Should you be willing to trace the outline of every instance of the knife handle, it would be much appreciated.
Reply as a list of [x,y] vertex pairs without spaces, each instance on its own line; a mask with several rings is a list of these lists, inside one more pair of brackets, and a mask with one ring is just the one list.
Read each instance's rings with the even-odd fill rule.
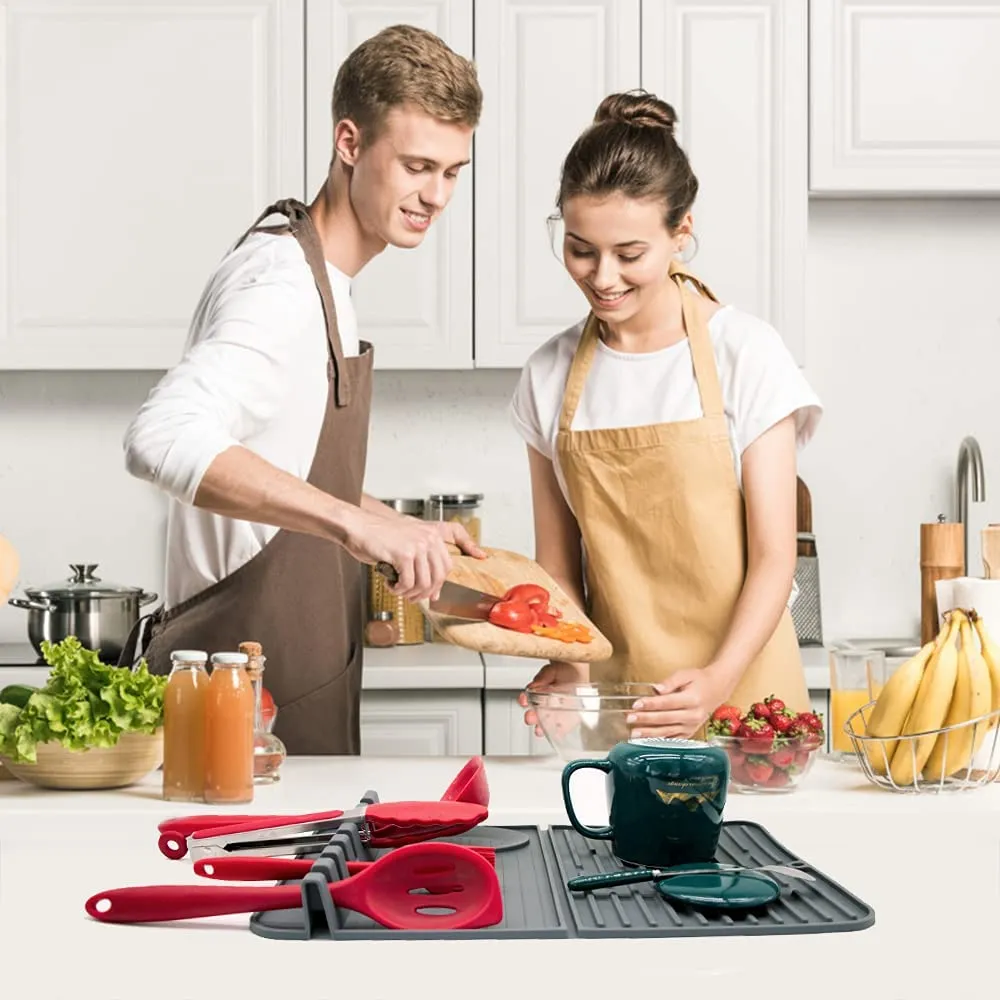
[[396,584],[399,579],[399,575],[397,571],[391,564],[381,561],[376,563],[376,570],[382,574],[391,585]]

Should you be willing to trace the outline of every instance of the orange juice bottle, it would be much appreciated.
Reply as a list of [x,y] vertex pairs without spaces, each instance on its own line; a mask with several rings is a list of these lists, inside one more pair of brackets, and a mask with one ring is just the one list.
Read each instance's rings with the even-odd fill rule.
[[172,668],[164,692],[164,754],[162,774],[162,793],[164,799],[175,801],[204,801],[204,759],[205,695],[210,681],[205,668],[207,657],[205,652],[193,650],[178,650],[171,653]]
[[253,800],[253,769],[254,695],[246,667],[249,659],[245,653],[222,652],[211,655],[212,670],[207,692],[205,720],[205,801],[211,803],[245,803]]

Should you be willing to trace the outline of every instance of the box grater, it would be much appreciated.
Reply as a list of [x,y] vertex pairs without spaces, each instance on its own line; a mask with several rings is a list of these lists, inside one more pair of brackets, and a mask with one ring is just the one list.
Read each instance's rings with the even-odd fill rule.
[[802,479],[797,478],[797,559],[794,579],[798,593],[790,611],[800,646],[819,646],[823,645],[818,557],[812,526],[812,515],[811,496],[808,488]]

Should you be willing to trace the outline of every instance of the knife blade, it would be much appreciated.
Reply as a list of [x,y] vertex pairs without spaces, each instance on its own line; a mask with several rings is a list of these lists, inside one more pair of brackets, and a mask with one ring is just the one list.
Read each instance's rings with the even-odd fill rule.
[[503,598],[448,581],[444,581],[438,599],[429,601],[430,610],[439,614],[470,621],[487,621],[491,610]]

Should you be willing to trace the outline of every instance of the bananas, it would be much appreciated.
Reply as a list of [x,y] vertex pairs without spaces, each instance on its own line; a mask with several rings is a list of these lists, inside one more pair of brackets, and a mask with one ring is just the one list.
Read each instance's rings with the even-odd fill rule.
[[972,610],[953,609],[935,639],[895,671],[878,696],[864,734],[878,741],[865,741],[863,751],[874,774],[889,775],[896,786],[913,785],[918,776],[932,782],[966,771],[988,732],[998,721],[992,719],[990,725],[962,726],[1000,709],[1000,647],[990,636],[982,619]]

